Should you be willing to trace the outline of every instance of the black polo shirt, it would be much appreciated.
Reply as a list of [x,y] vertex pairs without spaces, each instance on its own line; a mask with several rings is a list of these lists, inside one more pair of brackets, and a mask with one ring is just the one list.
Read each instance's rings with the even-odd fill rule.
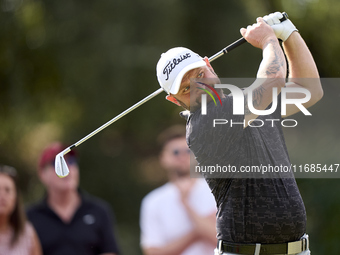
[[76,211],[72,219],[69,223],[64,223],[52,209],[48,206],[46,197],[40,202],[30,207],[27,212],[28,219],[33,223],[40,240],[44,255],[92,255],[106,253],[112,253],[119,254],[119,252],[113,228],[112,213],[107,203],[99,199],[80,191],[81,201],[81,205]]
[[[299,240],[306,230],[306,211],[293,173],[275,172],[263,177],[259,174],[242,174],[241,169],[246,166],[284,166],[289,168],[290,162],[281,124],[281,101],[279,96],[277,110],[270,115],[260,116],[252,123],[253,127],[249,126],[245,128],[241,124],[227,125],[217,125],[213,128],[213,119],[226,119],[230,122],[237,123],[243,123],[244,115],[233,115],[233,98],[229,95],[222,99],[223,106],[216,106],[211,101],[207,106],[207,115],[201,115],[200,109],[191,114],[187,123],[187,141],[201,167],[216,166],[234,166],[238,173],[223,173],[219,175],[211,175],[207,173],[203,173],[211,189],[216,201],[218,210],[217,215],[217,238],[230,242],[241,243],[281,243]],[[266,119],[277,119],[274,123],[266,121]],[[261,120],[265,123],[263,127],[259,124]]]

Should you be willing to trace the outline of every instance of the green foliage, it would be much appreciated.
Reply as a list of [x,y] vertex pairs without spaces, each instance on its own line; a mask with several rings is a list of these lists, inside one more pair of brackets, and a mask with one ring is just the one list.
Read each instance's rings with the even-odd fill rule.
[[[15,166],[19,171],[26,204],[39,199],[43,192],[35,171],[39,153],[50,141],[59,140],[72,144],[135,103],[159,88],[155,74],[155,67],[161,53],[175,46],[189,47],[202,55],[210,56],[240,37],[239,29],[255,22],[255,18],[277,10],[287,12],[305,39],[313,54],[323,78],[339,76],[340,64],[339,58],[340,48],[338,13],[340,2],[333,0],[230,1],[128,0],[103,1],[71,0],[48,1],[36,0],[1,0],[0,16],[0,162]],[[185,123],[178,115],[179,108],[164,100],[165,92],[131,113],[87,142],[79,148],[81,174],[81,187],[92,193],[105,199],[111,204],[115,212],[119,235],[124,254],[141,254],[139,247],[139,206],[144,195],[164,182],[164,175],[157,162],[157,134],[170,124]],[[311,236],[313,252],[321,254],[338,254],[339,225],[338,214],[339,188],[336,184],[338,180],[298,180],[306,204],[308,215],[308,231]],[[254,77],[261,59],[261,51],[245,45],[213,63],[216,72],[222,77]],[[314,145],[315,151],[294,150],[293,160],[307,161],[316,153],[320,158],[327,157],[329,150],[323,145],[317,150],[320,139]],[[322,139],[325,127],[318,126],[318,134]]]

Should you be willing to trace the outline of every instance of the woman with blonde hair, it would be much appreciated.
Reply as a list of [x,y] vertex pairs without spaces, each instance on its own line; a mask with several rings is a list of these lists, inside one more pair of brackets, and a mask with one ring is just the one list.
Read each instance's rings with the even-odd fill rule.
[[0,165],[0,255],[40,255],[42,254],[39,240],[33,227],[26,219],[26,217],[17,184],[17,174],[15,168],[4,165]]

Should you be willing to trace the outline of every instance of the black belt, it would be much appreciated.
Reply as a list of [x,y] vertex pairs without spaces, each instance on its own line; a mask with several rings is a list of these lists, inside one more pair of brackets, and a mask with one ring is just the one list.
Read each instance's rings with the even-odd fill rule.
[[308,249],[309,244],[307,238],[300,239],[302,240],[287,243],[273,244],[248,244],[242,243],[244,244],[231,243],[220,240],[218,244],[218,248],[220,249],[221,253],[226,252],[240,254],[253,254],[251,255],[258,254],[263,255],[286,254],[295,254],[300,253]]

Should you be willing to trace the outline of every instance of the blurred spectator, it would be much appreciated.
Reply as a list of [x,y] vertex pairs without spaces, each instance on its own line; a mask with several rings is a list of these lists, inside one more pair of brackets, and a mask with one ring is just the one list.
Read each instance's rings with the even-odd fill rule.
[[38,168],[38,174],[41,181],[45,187],[47,192],[46,196],[38,203],[29,208],[27,213],[28,217],[33,224],[39,236],[43,250],[44,255],[73,255],[77,254],[86,255],[103,254],[108,255],[119,254],[119,252],[113,228],[112,214],[107,203],[84,192],[78,189],[79,179],[79,171],[74,150],[70,152],[64,157],[69,167],[70,172],[68,176],[64,178],[60,178],[56,175],[54,165],[55,156],[66,147],[59,143],[53,143],[42,152]]
[[0,255],[42,255],[39,241],[34,229],[30,223],[26,219],[20,194],[17,184],[17,175],[16,171],[13,167],[2,165],[0,165]]
[[165,130],[159,137],[159,141],[162,146],[160,157],[160,164],[167,172],[169,182],[149,193],[142,201],[140,222],[141,230],[141,244],[144,254],[149,255],[167,254],[198,255],[203,255],[212,254],[217,242],[216,235],[216,222],[215,218],[216,208],[215,201],[204,179],[198,178],[190,178],[190,150],[186,144],[185,131],[185,127],[176,125]]

